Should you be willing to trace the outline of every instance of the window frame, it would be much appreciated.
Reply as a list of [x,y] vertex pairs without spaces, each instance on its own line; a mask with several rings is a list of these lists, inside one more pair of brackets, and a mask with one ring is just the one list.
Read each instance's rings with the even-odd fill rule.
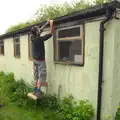
[[31,38],[29,34],[28,36],[28,56],[29,60],[32,60],[32,57],[30,56],[31,52],[30,54],[31,50],[31,44],[30,46],[31,42]]
[[[4,40],[1,40],[0,41],[0,55],[3,56],[4,56],[5,53],[4,42]],[[3,54],[1,51],[1,46],[3,46],[4,52]],[[4,43],[2,45],[1,42],[1,41]]]
[[[85,36],[84,32],[85,34],[84,28],[84,24],[80,24],[78,25],[74,25],[69,27],[61,28],[57,28],[55,29],[53,34],[54,34],[53,38],[54,50],[54,58],[53,58],[55,63],[58,64],[71,65],[80,66],[84,66],[84,58],[85,54],[84,56],[85,41]],[[62,41],[71,41],[72,40],[73,42],[73,38],[75,40],[82,40],[82,62],[78,64],[74,63],[76,62],[68,61],[63,61],[57,60],[55,59],[59,57],[59,53],[58,55],[59,52],[58,49],[59,51],[58,45],[56,44],[58,44],[57,40]],[[77,28],[75,27],[80,27],[80,36],[73,37],[59,38],[58,37],[58,32],[61,30],[63,30],[71,28]]]
[[[21,47],[20,50],[20,55],[16,55],[16,43],[17,45],[18,43],[20,47],[20,37],[21,36],[18,36],[13,38],[14,50],[14,57],[17,58],[21,58]],[[16,41],[14,40],[19,39],[19,41],[17,44],[16,42]]]

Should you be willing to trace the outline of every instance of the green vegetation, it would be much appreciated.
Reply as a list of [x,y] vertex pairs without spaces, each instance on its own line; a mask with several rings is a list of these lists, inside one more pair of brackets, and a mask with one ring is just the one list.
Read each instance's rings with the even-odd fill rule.
[[116,115],[115,120],[120,120],[120,102],[116,113]]
[[30,120],[91,120],[94,115],[94,110],[92,104],[87,100],[76,101],[71,95],[69,95],[62,99],[58,98],[60,97],[54,94],[44,96],[43,98],[35,104],[35,101],[31,100],[27,97],[27,93],[32,90],[31,86],[25,83],[24,80],[20,79],[21,80],[15,80],[14,75],[15,74],[11,73],[5,74],[4,72],[0,72],[0,103],[4,103],[5,105],[4,107],[0,108],[0,120],[16,120],[14,119],[21,120],[25,120],[23,119]]
[[66,14],[71,13],[75,11],[82,10],[80,9],[85,9],[89,7],[94,5],[101,4],[112,1],[110,0],[94,0],[93,3],[87,2],[84,0],[77,0],[79,1],[74,1],[70,3],[65,2],[64,4],[58,5],[51,5],[49,6],[45,5],[41,7],[38,11],[36,15],[36,17],[29,21],[29,25],[28,22],[22,23],[12,26],[9,27],[7,31],[7,32],[11,32],[25,27],[31,25],[32,25],[39,22],[46,21],[48,18],[49,16],[52,20],[53,19],[57,17],[62,16]]

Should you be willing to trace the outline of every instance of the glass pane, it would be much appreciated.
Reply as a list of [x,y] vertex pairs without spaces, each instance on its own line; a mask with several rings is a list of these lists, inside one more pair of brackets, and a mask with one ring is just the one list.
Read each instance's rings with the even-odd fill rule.
[[20,56],[20,44],[15,44],[15,56]]
[[69,50],[72,43],[72,41],[59,41],[58,46],[59,44],[59,51],[58,49],[59,53],[59,60],[65,60],[63,61],[70,60],[70,57]]
[[1,54],[4,54],[4,46],[2,44],[1,49]]
[[77,28],[71,28],[63,30],[58,31],[58,38],[72,37],[80,36],[80,27],[75,27]]
[[58,47],[59,45],[58,49],[59,59],[57,60],[63,61],[67,61],[78,62],[78,63],[82,62],[82,40],[74,40],[72,41],[58,41]]
[[2,45],[0,45],[0,54],[4,54],[4,46]]

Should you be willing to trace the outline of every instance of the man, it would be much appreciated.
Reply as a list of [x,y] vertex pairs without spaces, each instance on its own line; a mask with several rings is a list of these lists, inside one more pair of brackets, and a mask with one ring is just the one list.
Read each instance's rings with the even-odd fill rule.
[[41,87],[42,82],[45,82],[46,80],[46,69],[45,56],[45,52],[44,41],[45,41],[52,37],[53,24],[53,20],[48,19],[48,20],[50,24],[50,33],[47,34],[43,36],[40,35],[40,29],[36,26],[32,27],[31,31],[32,37],[31,35],[32,47],[32,53],[34,68],[34,96],[35,94],[38,98],[39,95],[43,95],[43,94],[40,89]]

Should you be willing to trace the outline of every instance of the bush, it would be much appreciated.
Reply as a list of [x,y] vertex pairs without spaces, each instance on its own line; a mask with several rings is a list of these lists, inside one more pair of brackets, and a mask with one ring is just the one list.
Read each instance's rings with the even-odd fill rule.
[[119,106],[118,106],[115,118],[115,120],[120,120],[120,104],[119,102]]
[[9,96],[8,97],[11,102],[17,102],[15,103],[19,106],[25,106],[27,101],[27,94],[29,86],[27,86],[25,82],[24,83],[23,79],[18,80],[16,81],[14,77],[14,74],[12,73],[5,74],[4,72],[0,72],[0,76],[1,84],[2,94],[3,92],[5,96]]
[[[27,93],[32,91],[30,90],[32,89],[30,85],[26,84],[23,79],[18,80],[16,81],[14,77],[14,74],[12,73],[5,74],[4,72],[0,72],[0,79],[2,82],[2,87],[1,86],[0,88],[2,88],[2,94],[3,93],[7,95],[5,96],[8,96],[10,100],[10,101],[16,103],[20,108],[20,106],[23,107],[28,107],[26,108],[33,107],[31,106],[35,104],[36,103],[32,100],[31,100],[27,97]],[[42,108],[57,109],[58,108],[58,104],[56,95],[54,93],[53,95],[49,95],[45,96],[39,101],[38,100],[36,106],[38,107],[40,106]]]
[[[94,115],[94,111],[93,107],[88,100],[84,100],[78,101],[74,100],[73,96],[71,95],[69,95],[65,97],[62,99],[58,98],[55,94],[51,95],[47,95],[43,97],[39,100],[38,100],[36,104],[36,108],[46,110],[48,109],[52,111],[48,113],[42,112],[44,119],[53,118],[59,120],[91,120],[91,119]],[[12,73],[5,74],[4,72],[0,72],[0,80],[2,84],[1,84],[0,88],[4,94],[9,97],[10,101],[18,105],[19,106],[24,107],[28,109],[33,109],[33,105],[35,105],[35,102],[27,97],[27,93],[29,92],[30,88],[30,86],[23,81],[25,80],[21,79],[16,81],[14,77],[14,74]]]
[[75,101],[73,97],[70,95],[69,96],[64,98],[64,99],[59,101],[59,109],[57,113],[57,119],[60,120],[91,120],[91,119],[94,115],[94,111],[93,107],[89,102],[88,100]]
[[[57,4],[48,6],[46,5],[42,6],[37,12],[36,17],[35,17],[31,20],[30,20],[29,24],[31,25],[44,21],[46,21],[48,18],[49,16],[52,20],[53,19],[57,17],[63,16],[63,15],[71,13],[75,11],[79,11],[78,10],[87,8],[94,5],[101,4],[112,1],[113,0],[94,0],[93,3],[88,2],[88,1],[83,0],[79,0],[77,1],[73,1],[70,3],[66,2],[63,4],[59,4],[61,5]],[[12,26],[10,26],[7,31],[7,32],[11,32],[16,30],[24,28],[30,25],[27,24],[27,22],[24,23],[22,23]]]
[[59,107],[57,96],[54,94],[53,95],[49,94],[51,95],[47,95],[43,97],[38,101],[37,106],[39,106],[43,108],[48,108],[54,110],[58,109]]

